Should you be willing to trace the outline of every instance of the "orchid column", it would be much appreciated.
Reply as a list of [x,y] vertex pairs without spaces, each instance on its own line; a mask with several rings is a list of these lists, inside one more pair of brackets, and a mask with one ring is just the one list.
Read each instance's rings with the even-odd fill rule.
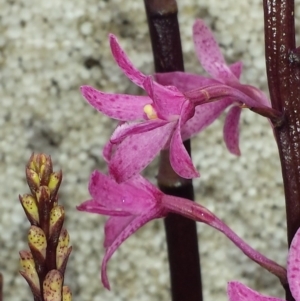
[[[200,264],[198,246],[198,241],[196,229],[196,223],[181,216],[173,214],[169,214],[165,221],[165,225],[168,249],[171,282],[172,300],[175,301],[187,300],[192,301],[198,301],[202,300],[202,290]],[[155,68],[155,72],[161,72],[184,71],[183,60],[179,29],[177,17],[177,6],[176,1],[172,0],[157,1],[153,0],[145,0],[145,4],[153,52]],[[175,173],[170,164],[169,159],[169,150],[162,150],[160,156],[160,164],[158,176],[158,186],[163,192],[171,195],[184,197],[194,201],[194,194],[192,180],[184,179]],[[190,141],[188,140],[183,142],[190,155]]]

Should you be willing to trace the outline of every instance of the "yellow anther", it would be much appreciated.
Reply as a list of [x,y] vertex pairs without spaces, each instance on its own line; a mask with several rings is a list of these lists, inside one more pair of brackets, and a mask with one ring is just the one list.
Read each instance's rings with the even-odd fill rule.
[[151,104],[148,104],[144,106],[144,110],[143,108],[145,114],[147,115],[148,119],[152,120],[153,119],[157,119],[157,117],[158,119],[157,114],[155,110]]

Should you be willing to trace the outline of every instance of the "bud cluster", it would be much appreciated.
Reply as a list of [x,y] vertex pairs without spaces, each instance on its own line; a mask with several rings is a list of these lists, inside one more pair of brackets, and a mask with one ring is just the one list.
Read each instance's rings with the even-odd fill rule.
[[30,251],[20,251],[20,273],[25,278],[29,285],[33,294],[35,301],[71,301],[71,293],[69,287],[63,285],[64,275],[68,259],[72,249],[69,245],[69,235],[66,229],[63,228],[64,216],[64,208],[58,204],[58,190],[60,186],[62,178],[62,172],[53,172],[51,157],[44,154],[33,154],[28,161],[26,168],[26,178],[31,194],[25,194],[19,197],[22,206],[31,225],[28,234],[28,243]]

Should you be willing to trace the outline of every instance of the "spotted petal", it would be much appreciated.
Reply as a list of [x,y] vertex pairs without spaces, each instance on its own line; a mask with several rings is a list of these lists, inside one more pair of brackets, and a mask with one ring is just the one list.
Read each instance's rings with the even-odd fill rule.
[[238,82],[238,79],[227,65],[222,54],[218,45],[212,33],[202,20],[196,20],[193,27],[193,34],[195,47],[197,56],[204,69],[214,78],[224,83],[233,82]]
[[[107,264],[109,260],[113,254],[122,243],[131,235],[148,222],[156,218],[163,217],[166,215],[160,209],[154,208],[148,211],[141,215],[134,217],[121,232],[117,236],[117,230],[114,234],[115,238],[114,241],[110,241],[111,245],[106,249],[105,255],[102,262],[101,269],[101,276],[103,284],[108,290],[110,287],[108,279],[106,269],[107,271]],[[127,219],[124,221],[122,221],[123,226],[128,221]]]
[[154,158],[165,145],[168,141],[173,132],[176,122],[177,121],[171,122],[147,132],[128,136],[121,143],[117,145],[114,153],[109,160],[109,170],[111,175],[115,178],[117,182],[122,182],[141,172]]
[[81,86],[81,92],[84,97],[89,103],[92,106],[97,110],[112,118],[119,120],[126,121],[130,121],[134,120],[143,119],[144,113],[143,109],[146,104],[151,104],[152,100],[146,96],[138,96],[121,94],[117,94],[105,93],[97,90],[92,87],[88,86]]
[[145,79],[146,76],[137,69],[135,67],[129,59],[128,57],[118,42],[117,38],[112,34],[109,35],[111,50],[113,55],[117,63],[122,70],[125,75],[134,83],[138,86],[142,88],[143,88],[143,83]]
[[240,153],[239,144],[239,123],[241,111],[241,108],[238,106],[233,106],[229,111],[226,116],[223,132],[224,138],[225,143],[228,150],[233,154],[238,156],[242,153]]
[[284,301],[283,299],[272,297],[266,296],[259,293],[249,288],[241,283],[236,281],[233,281],[228,283],[227,291],[229,299],[229,301]]

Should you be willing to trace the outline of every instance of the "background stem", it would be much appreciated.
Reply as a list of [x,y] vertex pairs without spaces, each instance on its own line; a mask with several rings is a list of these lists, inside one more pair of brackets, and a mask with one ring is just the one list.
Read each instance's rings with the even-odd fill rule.
[[[200,263],[198,245],[198,240],[195,222],[178,215],[173,214],[169,214],[165,221],[166,237],[167,241],[170,270],[172,299],[174,301],[180,301],[184,300],[195,301],[202,301],[202,289]],[[176,1],[170,0],[144,0],[147,16],[156,72],[160,72],[183,71],[184,70],[179,28],[177,17],[177,6]],[[169,151],[165,150],[161,152],[158,179],[158,186],[164,193],[194,200],[194,195],[192,181],[181,178],[174,172],[170,165],[169,158]],[[190,140],[184,142],[186,149],[190,152]]]
[[[287,229],[288,244],[290,245],[295,234],[300,225],[300,86],[299,55],[296,50],[295,41],[294,12],[294,0],[264,0],[265,40],[266,62],[269,90],[273,108],[284,113],[284,123],[279,127],[275,127],[274,131],[278,146],[282,170],[286,203]],[[286,288],[287,296],[287,300],[293,300],[290,293],[289,288]]]

